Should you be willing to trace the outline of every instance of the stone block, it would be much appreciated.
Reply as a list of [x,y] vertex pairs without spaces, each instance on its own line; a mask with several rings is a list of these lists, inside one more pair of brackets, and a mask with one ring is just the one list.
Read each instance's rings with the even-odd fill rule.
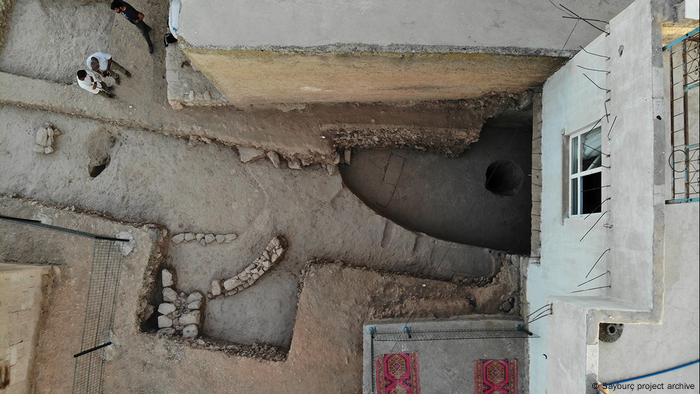
[[193,324],[192,324],[185,326],[183,329],[182,336],[185,338],[194,338],[198,336],[198,329],[197,325]]
[[201,292],[195,291],[188,295],[186,303],[187,302],[188,304],[193,302],[202,300],[203,298],[203,296]]
[[168,328],[163,328],[157,331],[156,335],[172,336],[175,335],[176,331],[175,329],[171,327],[166,327]]
[[212,234],[206,234],[205,237],[205,241],[208,245],[208,243],[212,243],[215,239],[215,236]]
[[160,328],[164,328],[171,327],[173,324],[173,320],[168,317],[164,315],[162,315],[158,317],[158,327]]
[[161,274],[162,283],[162,287],[170,287],[174,285],[175,283],[173,275],[171,271],[167,269],[162,269]]
[[230,243],[231,242],[237,238],[237,234],[233,233],[230,233],[225,235],[225,241],[226,243]]
[[172,237],[172,242],[175,244],[179,244],[183,242],[185,238],[185,234],[181,233]]
[[179,322],[180,324],[185,326],[193,324],[199,324],[201,316],[200,310],[196,310],[189,313],[183,315],[179,318]]
[[194,240],[195,238],[195,234],[191,233],[185,233],[184,236],[184,240],[188,242]]
[[213,296],[217,296],[221,294],[221,286],[219,281],[218,280],[214,280],[213,282],[212,280],[211,291],[211,292]]
[[165,315],[169,314],[175,311],[176,309],[175,305],[171,303],[161,303],[159,306],[158,311],[160,314]]
[[223,243],[225,241],[226,237],[226,236],[221,234],[217,234],[215,237],[217,243]]
[[199,310],[201,307],[202,302],[201,300],[197,300],[188,304],[187,307],[190,310]]
[[178,296],[176,292],[171,288],[167,287],[163,289],[163,297],[164,301],[173,303],[177,300]]
[[229,291],[241,284],[241,280],[238,279],[238,277],[237,277],[226,280],[223,285],[225,290]]
[[198,233],[195,235],[195,239],[198,241],[201,241],[205,236],[206,235],[202,233]]

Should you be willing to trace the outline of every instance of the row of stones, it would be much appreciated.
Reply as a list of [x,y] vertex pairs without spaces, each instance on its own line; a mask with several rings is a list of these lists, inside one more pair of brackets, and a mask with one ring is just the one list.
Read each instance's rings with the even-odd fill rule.
[[[281,167],[282,161],[279,154],[273,151],[269,151],[267,152],[263,150],[239,146],[238,149],[240,160],[244,163],[249,163],[267,157],[276,169]],[[289,169],[299,170],[314,163],[303,159],[299,159],[292,157],[283,157]],[[337,172],[337,166],[341,161],[341,155],[335,151],[333,154],[333,164],[325,164],[323,165],[331,176]],[[342,161],[346,164],[350,164],[352,154],[350,149],[343,150]]]
[[175,283],[175,275],[168,269],[161,270],[161,280],[163,287],[162,293],[163,301],[158,308],[158,326],[159,330],[157,334],[172,336],[177,335],[187,338],[193,338],[198,336],[202,322],[202,313],[204,298],[202,294],[196,291],[189,294],[182,292],[178,294],[174,289]]
[[234,295],[253,285],[258,279],[272,268],[275,264],[279,262],[286,249],[286,241],[279,236],[272,239],[258,258],[237,275],[229,279],[212,281],[212,286],[209,298],[217,297],[221,295],[230,296]]
[[205,246],[216,241],[218,243],[229,243],[237,238],[237,234],[233,233],[227,234],[215,234],[191,233],[182,233],[174,235],[171,239],[174,244],[179,244],[183,242],[189,242],[195,240],[203,246]]

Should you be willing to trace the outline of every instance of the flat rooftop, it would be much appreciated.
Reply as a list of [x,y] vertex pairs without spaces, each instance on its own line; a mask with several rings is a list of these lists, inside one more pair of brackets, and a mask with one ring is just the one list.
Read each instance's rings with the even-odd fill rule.
[[[560,50],[577,21],[561,17],[568,13],[548,1],[528,2],[514,2],[507,0],[480,2],[415,0],[401,1],[338,0],[296,1],[276,0],[182,0],[178,33],[191,45],[197,47],[216,47],[233,49],[267,47],[312,47],[349,43],[374,45],[382,47],[394,45],[392,51],[446,52],[438,46],[464,47],[501,47]],[[585,1],[567,5],[570,10],[585,18],[608,20],[630,4],[631,0],[610,2]],[[566,46],[570,49],[587,44],[601,32],[583,23],[579,23]],[[355,50],[351,46],[340,50]]]

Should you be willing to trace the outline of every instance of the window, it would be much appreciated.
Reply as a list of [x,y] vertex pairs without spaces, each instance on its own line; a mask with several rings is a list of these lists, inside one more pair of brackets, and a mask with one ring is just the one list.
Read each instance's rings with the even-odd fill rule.
[[569,178],[569,212],[571,216],[590,213],[601,212],[602,178],[601,126],[586,132],[571,135],[569,141],[569,161],[570,165]]

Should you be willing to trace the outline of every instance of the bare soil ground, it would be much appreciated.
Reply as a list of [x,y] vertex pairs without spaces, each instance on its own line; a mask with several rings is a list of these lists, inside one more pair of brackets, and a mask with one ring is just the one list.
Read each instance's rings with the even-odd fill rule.
[[[246,345],[264,343],[290,350],[285,362],[267,361],[203,349],[139,333],[137,313],[142,309],[141,294],[156,278],[146,263],[158,249],[144,250],[139,266],[127,265],[123,286],[124,302],[118,320],[121,331],[114,363],[108,363],[106,392],[202,392],[291,393],[360,392],[362,378],[361,324],[371,318],[402,317],[414,309],[417,317],[435,318],[474,313],[504,313],[498,307],[519,293],[517,267],[502,268],[505,260],[497,251],[444,242],[404,229],[374,213],[343,185],[339,175],[329,176],[325,169],[315,164],[300,171],[274,168],[268,160],[242,165],[235,150],[218,143],[199,144],[161,134],[42,111],[3,106],[0,115],[0,193],[101,214],[126,222],[154,223],[173,234],[178,232],[237,233],[240,238],[228,245],[166,244],[160,264],[175,268],[183,291],[207,291],[210,281],[234,273],[254,259],[273,235],[282,234],[291,244],[280,267],[249,290],[208,307],[204,334]],[[151,56],[136,29],[102,2],[17,0],[0,59],[0,71],[70,84],[90,53],[105,50],[135,75],[116,88],[121,110],[144,109],[158,119],[174,114],[166,102],[162,44],[168,2],[133,2],[152,27],[156,53]],[[89,256],[78,243],[75,249],[44,245],[41,239],[30,242],[34,249],[3,236],[3,259],[28,263],[45,262],[67,266],[53,290],[37,366],[37,392],[68,392],[72,379],[72,356],[81,329]],[[474,123],[457,103],[436,107],[409,103],[401,107],[384,104],[310,106],[297,109],[186,109],[184,119],[206,119],[211,113],[219,121],[241,126],[266,138],[266,126],[287,127],[290,136],[322,123],[403,124],[442,128],[473,129]],[[64,133],[57,139],[56,152],[46,156],[32,152],[35,130],[49,121]],[[4,205],[3,214],[18,216],[37,213],[14,204]],[[344,262],[313,266],[303,272],[306,262],[317,259]],[[92,226],[91,219],[75,218],[67,224]],[[90,176],[90,168],[107,163],[100,175]],[[208,125],[196,122],[188,126],[197,134]],[[155,244],[153,229],[140,235]],[[307,278],[299,299],[297,291],[303,278]],[[418,297],[417,289],[428,283],[427,290]],[[392,276],[399,272],[416,276]],[[112,228],[104,223],[94,228]]]
[[[135,236],[136,248],[124,261],[117,300],[113,340],[116,345],[105,370],[105,392],[171,393],[180,392],[281,393],[359,393],[362,385],[362,323],[384,318],[413,319],[431,319],[473,314],[485,315],[502,313],[502,305],[510,296],[517,295],[520,280],[518,267],[504,261],[499,273],[488,285],[472,286],[350,267],[338,262],[317,262],[304,265],[300,278],[299,298],[291,348],[282,361],[262,343],[249,346],[228,346],[206,336],[201,340],[176,341],[142,333],[138,326],[137,312],[143,308],[145,285],[157,282],[157,269],[164,261],[159,248],[168,249],[166,233],[152,226],[134,226],[15,199],[1,198],[0,208],[4,212],[13,212],[22,217],[51,219],[53,225],[108,235],[125,230]],[[79,349],[90,270],[92,240],[6,222],[1,222],[0,227],[5,235],[0,243],[0,258],[26,264],[37,261],[60,266],[60,273],[47,293],[48,301],[41,331],[34,387],[38,393],[70,392],[73,370],[73,355]]]

